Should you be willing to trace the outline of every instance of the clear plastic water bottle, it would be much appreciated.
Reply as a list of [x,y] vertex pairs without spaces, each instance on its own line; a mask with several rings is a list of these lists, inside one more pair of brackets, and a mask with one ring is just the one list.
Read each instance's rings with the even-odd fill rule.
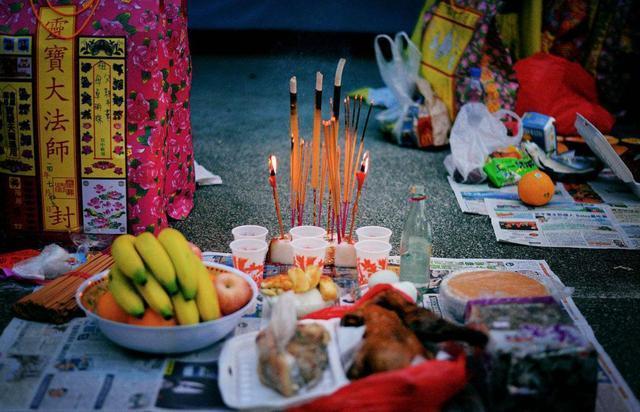
[[485,93],[480,77],[481,77],[481,68],[477,67],[472,67],[470,70],[470,75],[467,81],[463,98],[463,103],[468,103],[473,102],[480,103],[484,103]]
[[400,265],[400,281],[410,281],[419,286],[427,286],[429,279],[430,258],[432,253],[432,235],[431,224],[427,218],[426,209],[426,197],[424,186],[420,185],[413,185],[410,190],[409,205],[409,211],[406,218],[401,238],[400,253],[401,260]]

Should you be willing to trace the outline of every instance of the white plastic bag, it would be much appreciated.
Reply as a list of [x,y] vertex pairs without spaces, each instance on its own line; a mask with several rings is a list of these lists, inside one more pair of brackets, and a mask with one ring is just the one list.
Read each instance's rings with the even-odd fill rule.
[[[465,183],[479,183],[487,179],[483,169],[486,157],[495,150],[512,145],[517,146],[522,138],[522,125],[521,118],[514,112],[507,110],[500,110],[492,114],[483,103],[467,103],[460,108],[451,131],[450,142],[452,154],[446,157],[444,163],[449,173],[457,181]],[[506,128],[500,119],[507,114],[518,121],[518,133],[514,136],[509,136]]]
[[53,278],[63,273],[70,271],[73,267],[70,261],[73,256],[64,249],[55,244],[50,244],[43,249],[40,255],[25,260],[17,263],[12,270],[22,278],[31,279],[42,280]]
[[[396,34],[394,39],[386,35],[377,35],[374,42],[376,59],[381,77],[395,99],[394,104],[386,110],[379,113],[376,117],[385,130],[390,131],[399,145],[408,145],[422,147],[446,145],[447,141],[447,134],[450,127],[450,123],[444,103],[436,97],[427,81],[419,77],[418,73],[421,60],[421,53],[405,32],[401,32]],[[390,60],[386,60],[381,46],[386,43],[391,53]]]

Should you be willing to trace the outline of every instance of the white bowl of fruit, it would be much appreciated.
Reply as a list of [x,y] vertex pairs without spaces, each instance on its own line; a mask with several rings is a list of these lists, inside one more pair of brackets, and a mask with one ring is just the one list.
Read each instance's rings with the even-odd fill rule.
[[235,269],[221,264],[204,262],[193,252],[185,238],[175,229],[164,229],[157,238],[148,232],[137,236],[125,235],[118,237],[111,248],[115,263],[111,269],[92,276],[80,285],[76,293],[76,302],[89,318],[93,319],[106,337],[117,344],[130,349],[148,353],[182,353],[197,350],[213,344],[232,332],[244,314],[255,308],[258,291],[256,284],[249,276]]

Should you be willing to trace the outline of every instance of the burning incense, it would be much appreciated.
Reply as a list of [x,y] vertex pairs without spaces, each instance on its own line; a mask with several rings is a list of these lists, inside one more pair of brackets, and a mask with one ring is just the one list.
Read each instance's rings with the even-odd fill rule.
[[341,97],[340,99],[341,91],[342,79],[342,75],[346,61],[346,59],[341,58],[338,63],[335,75],[334,82],[333,105],[333,116],[337,120],[339,119],[340,107]]
[[320,158],[320,148],[321,138],[320,134],[321,122],[322,88],[323,76],[320,72],[316,72],[315,97],[314,114],[313,123],[312,148],[313,152],[312,156],[311,183],[313,191],[313,224],[316,225],[317,221],[316,217],[317,201],[317,193],[321,171]]
[[291,208],[291,226],[295,225],[296,212],[298,201],[296,194],[296,189],[298,186],[298,179],[297,181],[299,167],[298,166],[299,159],[298,152],[299,148],[298,141],[299,137],[297,107],[297,81],[294,75],[290,80],[290,121],[291,143],[291,157],[290,161],[291,173],[291,194],[290,198]]
[[277,217],[278,219],[279,227],[281,238],[284,238],[284,230],[282,217],[280,209],[277,188],[277,180],[276,176],[277,170],[277,160],[275,155],[271,155],[268,159],[269,175],[269,182],[272,188],[273,195]]
[[369,152],[367,151],[364,155],[359,171],[356,175],[356,179],[358,184],[357,192],[352,212],[351,223],[348,239],[352,239],[353,230],[354,230],[355,223],[361,191],[368,173],[369,163]]

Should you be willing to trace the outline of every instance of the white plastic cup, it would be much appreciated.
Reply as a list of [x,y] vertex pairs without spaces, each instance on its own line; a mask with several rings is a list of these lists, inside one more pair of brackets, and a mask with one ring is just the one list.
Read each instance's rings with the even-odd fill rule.
[[258,239],[266,241],[266,237],[268,233],[268,229],[262,226],[256,225],[241,225],[243,226],[238,226],[232,229],[232,233],[235,240],[244,239]]
[[358,285],[363,286],[367,284],[370,277],[376,272],[387,268],[389,254],[391,250],[391,245],[387,242],[376,240],[363,240],[355,243],[358,280]]
[[268,245],[266,241],[258,239],[239,239],[231,242],[230,246],[232,253],[234,267],[252,277],[255,282],[259,286],[263,278],[264,270],[264,263],[266,255],[268,249]]
[[326,251],[329,243],[323,239],[317,238],[300,238],[292,241],[291,245],[293,249],[293,262],[295,266],[304,270],[311,265],[315,265],[321,269],[323,268],[326,255]]
[[306,225],[298,226],[291,228],[289,232],[293,240],[304,238],[313,238],[324,239],[326,234],[326,230],[321,227]]
[[390,244],[390,239],[392,235],[392,231],[390,229],[380,226],[365,226],[357,229],[356,232],[359,241],[370,240],[377,240],[385,242]]

